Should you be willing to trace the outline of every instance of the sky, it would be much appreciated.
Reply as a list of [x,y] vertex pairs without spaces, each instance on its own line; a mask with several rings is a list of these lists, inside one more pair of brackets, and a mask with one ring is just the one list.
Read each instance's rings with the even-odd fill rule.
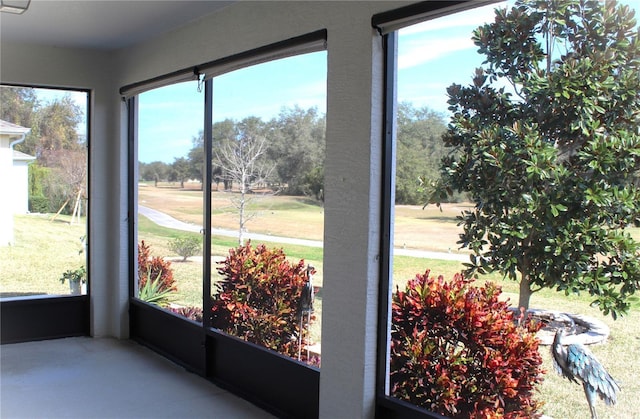
[[[494,5],[487,8],[478,9],[414,26],[400,32],[398,64],[398,100],[413,102],[418,107],[427,106],[434,110],[446,113],[446,87],[454,81],[461,83],[470,81],[471,71],[482,62],[470,38],[472,30],[482,23],[493,18]],[[316,107],[320,113],[326,113],[326,83],[327,53],[323,51],[262,64],[236,71],[214,78],[213,85],[214,104],[213,117],[214,122],[230,118],[236,120],[249,116],[259,116],[265,121],[277,116],[283,107],[290,108],[297,105],[303,108]],[[192,145],[192,139],[198,135],[204,117],[202,112],[203,94],[197,92],[197,82],[193,81],[140,94],[139,122],[139,160],[143,162],[159,161],[172,162],[174,158],[186,155]]]
[[[403,29],[399,32],[398,63],[398,100],[412,103],[417,107],[427,107],[447,117],[446,88],[453,83],[470,84],[474,68],[481,65],[483,59],[471,41],[472,31],[483,23],[493,21],[495,6],[505,6],[502,2],[428,21]],[[266,121],[277,116],[282,109],[297,106],[304,108],[316,107],[320,113],[326,113],[326,52],[323,51],[261,64],[222,75],[213,79],[214,101],[213,122],[229,119],[240,120],[248,116],[257,116]],[[165,87],[139,95],[139,160],[143,162],[162,161],[170,164],[176,158],[186,156],[192,145],[192,139],[198,136],[204,121],[203,108],[204,94],[198,91],[198,83],[194,81]],[[640,11],[640,0],[626,0],[623,2]],[[51,93],[43,93],[39,98],[52,98]]]

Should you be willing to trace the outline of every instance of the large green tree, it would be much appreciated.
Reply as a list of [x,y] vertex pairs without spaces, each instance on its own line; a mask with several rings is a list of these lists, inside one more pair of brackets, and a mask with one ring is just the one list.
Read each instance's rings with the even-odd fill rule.
[[39,138],[35,148],[35,152],[36,156],[41,157],[47,160],[50,154],[65,150],[77,151],[86,148],[78,133],[77,128],[82,119],[82,111],[79,106],[74,103],[70,95],[68,94],[59,99],[54,99],[45,106],[38,110],[37,116],[39,131]]
[[38,100],[37,91],[33,88],[2,85],[0,89],[1,102],[0,119],[26,127],[31,129],[24,142],[15,145],[17,150],[37,157],[37,164],[30,165],[30,200],[31,210],[44,211],[56,211],[69,202],[78,201],[78,197],[86,196],[86,161],[87,157],[86,138],[79,135],[77,129],[83,118],[83,109],[76,105],[69,94],[45,103]]
[[323,182],[325,147],[325,116],[319,114],[317,108],[304,109],[298,106],[290,108],[283,108],[277,118],[273,118],[268,125],[268,129],[265,134],[269,139],[267,155],[276,165],[275,177],[284,189],[285,193],[293,195],[318,195],[322,187],[318,185]]
[[159,161],[155,161],[149,163],[139,162],[139,180],[144,181],[153,181],[156,183],[162,181],[168,181],[170,177],[171,168],[170,164],[163,162]]
[[2,106],[0,108],[0,119],[25,127],[29,128],[33,125],[34,115],[40,105],[38,100],[34,88],[7,86],[0,86],[0,97]]
[[494,22],[474,30],[473,40],[486,59],[483,68],[477,69],[469,86],[451,85],[448,90],[452,120],[444,142],[459,153],[444,160],[443,169],[445,184],[454,189],[468,192],[476,203],[474,209],[463,213],[460,218],[463,229],[460,243],[474,252],[469,265],[470,274],[497,270],[520,283],[519,305],[528,309],[531,293],[547,287],[567,292],[587,291],[605,314],[616,316],[629,310],[629,299],[640,287],[640,244],[630,236],[628,228],[640,218],[640,190],[631,177],[640,166],[640,41],[633,10],[612,1],[564,0],[517,1],[511,9],[497,9]]
[[78,135],[77,128],[83,117],[83,110],[74,103],[70,95],[66,95],[62,97],[43,104],[38,100],[35,89],[26,87],[0,86],[0,95],[2,102],[0,109],[0,119],[32,129],[24,142],[15,146],[17,150],[37,156],[40,163],[46,166],[57,166],[57,162],[52,154],[59,155],[61,150],[79,151],[86,147],[82,138]]
[[427,107],[417,108],[409,102],[403,102],[398,105],[397,118],[396,197],[396,204],[416,205],[424,202],[425,182],[439,178],[439,166],[441,159],[449,153],[442,141],[442,136],[446,130],[445,117],[441,114],[431,110]]

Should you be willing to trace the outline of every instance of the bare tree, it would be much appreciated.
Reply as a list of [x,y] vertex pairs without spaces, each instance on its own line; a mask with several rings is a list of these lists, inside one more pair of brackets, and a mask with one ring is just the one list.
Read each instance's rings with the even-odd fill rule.
[[86,195],[88,169],[87,160],[87,153],[86,149],[80,149],[78,150],[63,150],[47,153],[49,162],[54,165],[54,172],[58,180],[59,190],[66,200],[57,213],[52,219],[56,218],[70,201],[74,201],[74,208],[72,212],[71,224],[76,216],[79,221],[82,211],[81,204],[83,199]]
[[239,219],[239,226],[238,243],[242,246],[244,239],[243,235],[246,230],[246,223],[257,215],[257,212],[248,212],[248,204],[258,195],[253,192],[253,185],[265,185],[276,164],[270,164],[262,158],[266,151],[267,141],[265,137],[248,128],[251,121],[244,120],[235,138],[220,143],[214,151],[214,163],[222,168],[222,178],[226,180],[225,184],[237,185],[238,193],[231,198],[232,203],[238,211]]

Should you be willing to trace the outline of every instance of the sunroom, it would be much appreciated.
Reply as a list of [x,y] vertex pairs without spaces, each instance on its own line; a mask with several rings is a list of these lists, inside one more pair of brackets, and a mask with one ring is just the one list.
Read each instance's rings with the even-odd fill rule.
[[[0,84],[6,89],[30,89],[77,94],[82,97],[83,131],[76,142],[86,149],[84,186],[73,189],[79,213],[71,210],[70,223],[82,229],[77,256],[86,264],[85,285],[78,294],[65,295],[65,291],[1,290],[2,349],[9,351],[27,342],[43,346],[69,338],[101,342],[102,347],[123,344],[136,352],[139,344],[203,379],[201,386],[217,386],[258,406],[255,411],[241,407],[235,414],[306,418],[441,417],[389,395],[389,321],[393,252],[410,255],[411,242],[393,242],[393,211],[395,163],[395,111],[398,105],[398,29],[479,8],[494,1],[186,1],[76,2],[32,0],[22,14],[1,13]],[[294,262],[305,260],[300,276],[309,281],[315,303],[314,324],[300,316],[291,337],[291,356],[273,351],[222,330],[213,323],[214,295],[223,289],[218,276],[229,249],[247,243],[283,247]],[[179,295],[161,308],[142,295],[160,274],[141,273],[141,252],[157,250],[170,265]],[[279,160],[269,168],[249,166],[251,182],[233,175],[231,155],[238,156],[238,150],[225,154],[224,135],[250,145],[256,154]],[[130,410],[96,411],[96,416],[140,417],[141,412],[133,404]],[[306,209],[300,221],[286,211],[291,207]],[[16,228],[31,223],[29,214],[16,218]],[[189,238],[197,243],[197,253],[183,249]],[[9,412],[3,397],[3,414],[20,416],[19,407]],[[83,416],[85,409],[65,412],[69,416]],[[196,167],[181,172],[180,164],[190,162]],[[440,252],[452,258],[451,247]],[[312,174],[322,174],[314,185]],[[291,132],[291,120],[299,130]]]

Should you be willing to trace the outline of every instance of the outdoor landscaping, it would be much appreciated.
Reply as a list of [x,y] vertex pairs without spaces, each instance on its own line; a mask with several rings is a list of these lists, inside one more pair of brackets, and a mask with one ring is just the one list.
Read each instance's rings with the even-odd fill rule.
[[[60,282],[61,275],[71,268],[80,268],[85,256],[78,253],[82,248],[80,238],[84,233],[84,224],[70,225],[64,216],[50,222],[50,216],[33,214],[16,217],[16,245],[0,253],[0,263],[3,273],[0,283],[2,296],[30,293],[35,294],[69,294],[69,286]],[[640,394],[640,365],[637,355],[640,351],[640,303],[635,299],[628,315],[614,320],[588,304],[592,301],[587,294],[576,295],[545,289],[533,295],[530,306],[587,315],[600,319],[610,327],[611,334],[606,344],[590,346],[592,350],[623,388],[614,407],[606,407],[598,401],[600,418],[634,418],[640,415],[635,395]],[[181,262],[182,257],[169,250],[171,240],[189,233],[162,228],[140,216],[139,230],[152,254],[170,259],[177,290],[171,300],[185,306],[201,304],[201,255],[189,257],[187,262]],[[426,250],[450,251],[444,243],[446,234],[453,252],[457,252],[455,218],[460,212],[461,205],[444,205],[442,212],[433,205],[423,210],[418,207],[399,207],[397,213],[396,245],[401,247],[404,240],[402,230],[410,231],[416,237],[421,234],[423,238],[419,243]],[[299,229],[285,220],[300,220],[312,238],[322,237],[322,206],[309,204],[304,198],[277,196],[260,202],[261,215],[252,220],[249,227],[250,232],[270,233],[275,236],[291,234]],[[586,418],[589,412],[581,386],[571,383],[554,372],[548,347],[542,346],[541,351],[545,375],[539,394],[534,394],[535,398],[545,404],[540,411],[555,418]],[[185,221],[199,223],[196,209],[199,201],[188,199],[197,194],[192,190],[164,187],[144,189],[146,205],[152,206],[152,199],[163,204],[155,208]],[[396,284],[402,289],[408,280],[429,268],[434,275],[443,275],[445,279],[452,279],[462,267],[461,262],[399,256],[394,259]],[[321,287],[314,304],[316,321],[311,324],[312,339],[319,339],[322,313],[322,249],[274,243],[265,243],[268,248],[282,248],[291,262],[296,263],[301,259],[315,266],[314,286]],[[475,285],[482,286],[486,280],[495,281],[503,290],[501,297],[513,304],[517,301],[518,284],[494,275],[481,276]],[[215,236],[213,246],[214,263],[223,260],[238,243],[233,238]],[[214,227],[224,227],[224,217],[214,216]],[[216,193],[214,199],[220,204],[224,204],[224,193]],[[631,231],[635,239],[640,239],[640,228]],[[229,215],[228,227],[232,228],[234,222]],[[178,202],[182,209],[177,211]]]

